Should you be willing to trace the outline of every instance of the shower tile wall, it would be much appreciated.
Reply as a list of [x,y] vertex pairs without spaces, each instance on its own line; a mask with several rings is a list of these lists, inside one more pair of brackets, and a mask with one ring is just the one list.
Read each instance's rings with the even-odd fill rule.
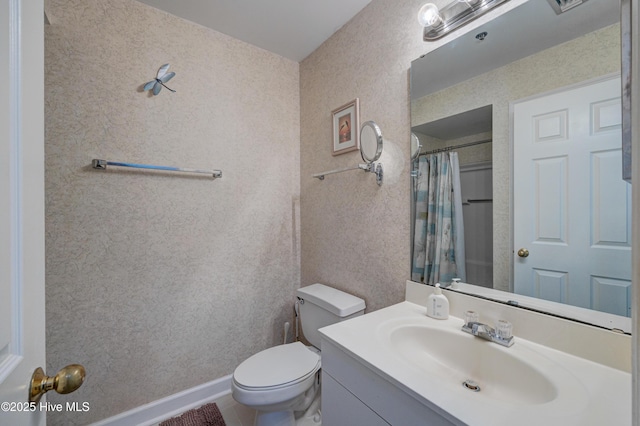
[[[50,393],[50,402],[80,401],[91,404],[87,413],[49,413],[49,425],[87,424],[231,373],[238,363],[255,352],[281,342],[283,322],[291,320],[294,290],[299,284],[299,64],[131,0],[47,0],[46,9],[52,25],[46,25],[46,267],[47,371],[51,373],[72,362],[86,365],[87,379],[78,392],[64,397]],[[95,171],[90,166],[92,158],[223,170],[223,179],[152,172],[115,170]],[[163,91],[154,98],[140,89],[166,62],[177,75],[167,84],[177,92]]]

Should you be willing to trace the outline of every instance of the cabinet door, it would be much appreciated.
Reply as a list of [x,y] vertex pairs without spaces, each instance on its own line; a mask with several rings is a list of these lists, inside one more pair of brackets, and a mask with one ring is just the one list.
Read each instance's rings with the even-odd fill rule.
[[342,386],[330,376],[323,372],[322,377],[322,426],[389,426],[389,424]]

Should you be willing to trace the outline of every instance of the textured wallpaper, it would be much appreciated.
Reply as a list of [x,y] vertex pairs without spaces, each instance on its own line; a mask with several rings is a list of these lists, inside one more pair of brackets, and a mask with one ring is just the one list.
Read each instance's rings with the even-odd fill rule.
[[[301,130],[301,190],[302,262],[301,285],[323,282],[351,292],[365,299],[369,312],[404,300],[404,281],[410,278],[410,167],[409,160],[410,122],[409,87],[411,61],[522,2],[517,0],[467,26],[461,31],[435,42],[422,42],[422,28],[417,21],[417,13],[424,1],[373,0],[369,5],[300,64]],[[360,98],[360,121],[375,120],[380,127],[384,138],[384,151],[380,160],[384,167],[384,184],[378,187],[372,174],[356,171],[327,176],[323,182],[311,177],[315,173],[355,165],[362,161],[357,151],[333,157],[331,151],[331,111],[355,98]],[[440,7],[448,3],[443,0],[434,1]]]
[[[87,380],[77,392],[63,397],[49,392],[48,400],[90,402],[89,413],[50,413],[49,425],[87,424],[231,373],[237,364],[257,351],[282,342],[283,322],[291,320],[295,289],[299,284],[299,64],[131,0],[47,0],[47,12],[52,24],[46,27],[46,272],[47,372],[52,374],[65,365],[79,362],[87,368]],[[92,158],[221,170],[224,178],[216,180],[200,176],[119,170],[95,171],[90,166]],[[160,66],[168,62],[176,75],[168,84],[176,93],[164,89],[156,98],[139,90],[142,84],[152,79]]]
[[[404,280],[409,278],[410,259],[409,252],[409,101],[408,92],[410,61],[425,51],[416,15],[422,1],[375,0],[300,64],[301,128],[301,167],[302,285],[323,282],[350,292],[365,299],[368,312],[404,300]],[[374,175],[357,170],[328,176],[322,181],[311,177],[314,173],[356,165],[363,161],[357,151],[332,157],[332,130],[331,111],[355,98],[360,98],[360,123],[373,119],[380,127],[384,138],[384,150],[380,161],[384,167],[384,182],[382,186],[376,185]]]

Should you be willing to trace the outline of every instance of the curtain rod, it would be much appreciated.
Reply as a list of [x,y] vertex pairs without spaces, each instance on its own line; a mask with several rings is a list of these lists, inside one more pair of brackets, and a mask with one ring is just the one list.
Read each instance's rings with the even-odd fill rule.
[[436,149],[429,151],[421,153],[420,152],[420,156],[432,154],[442,152],[450,151],[455,149],[464,148],[481,144],[490,143],[492,142],[492,139],[486,139],[488,140],[484,140],[473,142],[471,142],[463,144]]

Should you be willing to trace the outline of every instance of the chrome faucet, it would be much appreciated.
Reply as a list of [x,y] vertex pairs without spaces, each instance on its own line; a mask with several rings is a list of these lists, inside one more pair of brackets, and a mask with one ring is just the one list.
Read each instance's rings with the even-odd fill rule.
[[507,336],[501,335],[497,333],[495,329],[485,324],[476,321],[467,322],[462,328],[462,331],[466,332],[480,338],[497,343],[508,348],[514,344],[514,338],[509,332]]

